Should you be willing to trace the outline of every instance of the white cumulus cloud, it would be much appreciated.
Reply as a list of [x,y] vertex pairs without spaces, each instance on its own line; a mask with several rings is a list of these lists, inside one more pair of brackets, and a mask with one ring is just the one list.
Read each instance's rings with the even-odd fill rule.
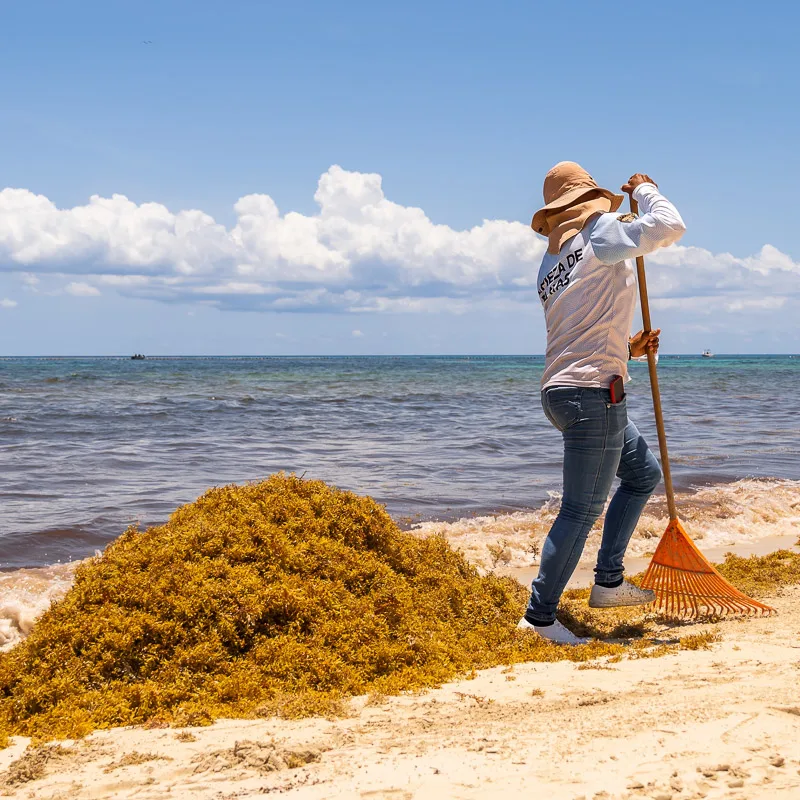
[[0,299],[0,307],[5,308],[12,308],[18,305],[17,301],[8,298]]
[[76,296],[99,296],[101,293],[98,288],[85,282],[70,282],[65,288],[66,293]]
[[[235,204],[236,223],[228,229],[200,210],[171,211],[159,203],[134,203],[122,195],[90,198],[87,204],[61,210],[47,198],[19,188],[0,191],[0,269],[24,273],[24,282],[31,287],[46,274],[65,283],[64,291],[82,296],[98,295],[105,286],[123,295],[244,310],[418,313],[463,313],[475,308],[502,309],[517,305],[539,306],[535,280],[546,243],[521,221],[487,220],[464,231],[433,222],[421,208],[400,205],[386,198],[380,175],[352,172],[335,165],[321,176],[314,197],[318,207],[314,215],[280,211],[271,196],[259,193],[243,197]],[[794,307],[800,294],[800,265],[768,243],[757,254],[743,258],[679,244],[653,254],[648,260],[649,284],[656,308],[678,308],[701,319],[712,311],[728,314],[763,313]]]

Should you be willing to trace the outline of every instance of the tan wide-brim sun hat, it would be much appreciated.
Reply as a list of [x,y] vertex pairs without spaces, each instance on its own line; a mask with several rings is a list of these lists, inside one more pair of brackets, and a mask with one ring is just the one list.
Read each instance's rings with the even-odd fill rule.
[[575,162],[564,161],[555,165],[545,176],[543,191],[544,206],[533,215],[531,226],[534,231],[548,237],[551,231],[548,216],[554,212],[562,210],[590,197],[605,198],[611,203],[610,212],[618,210],[623,201],[624,197],[598,186],[590,174]]

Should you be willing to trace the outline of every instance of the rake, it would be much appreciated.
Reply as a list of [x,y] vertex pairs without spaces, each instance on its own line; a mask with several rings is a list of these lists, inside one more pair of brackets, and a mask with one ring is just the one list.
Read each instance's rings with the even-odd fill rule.
[[[685,531],[678,517],[672,482],[658,381],[655,354],[648,349],[647,358],[650,381],[669,516],[669,522],[643,578],[642,586],[656,592],[656,608],[667,616],[677,618],[696,618],[701,615],[718,616],[747,615],[758,616],[776,613],[774,609],[747,596],[728,583],[703,555]],[[646,332],[652,330],[645,274],[644,257],[636,258],[643,327]],[[631,211],[638,215],[638,203],[631,197]]]

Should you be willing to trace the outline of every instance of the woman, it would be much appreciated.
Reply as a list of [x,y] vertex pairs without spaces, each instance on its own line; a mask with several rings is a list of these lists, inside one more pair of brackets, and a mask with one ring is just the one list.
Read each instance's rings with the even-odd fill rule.
[[623,557],[642,510],[661,478],[660,466],[634,424],[627,419],[626,400],[619,387],[627,378],[627,360],[657,351],[659,330],[629,336],[636,303],[635,258],[678,241],[686,228],[676,208],[660,194],[654,181],[645,174],[634,174],[621,189],[638,201],[641,215],[616,214],[624,198],[598,186],[589,174],[574,162],[561,162],[547,173],[544,183],[544,207],[533,216],[532,229],[548,238],[548,248],[539,271],[538,286],[547,325],[546,365],[542,382],[542,405],[549,420],[562,434],[564,442],[563,494],[560,510],[544,544],[539,572],[532,584],[531,598],[520,626],[559,644],[585,643],[555,619],[560,597],[578,562],[592,526],[602,512],[615,476],[621,481],[608,507],[589,605],[593,607],[630,606],[652,602],[654,595],[623,580]]

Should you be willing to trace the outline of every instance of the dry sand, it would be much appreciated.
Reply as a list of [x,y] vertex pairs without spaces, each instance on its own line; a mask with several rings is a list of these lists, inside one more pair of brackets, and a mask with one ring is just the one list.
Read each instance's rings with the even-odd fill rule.
[[[800,587],[792,587],[771,600],[780,613],[774,618],[719,623],[722,640],[706,651],[685,650],[659,658],[579,665],[568,662],[527,664],[482,671],[476,677],[413,696],[352,700],[348,717],[337,719],[222,721],[206,729],[119,729],[99,733],[51,752],[42,777],[0,789],[16,798],[134,798],[145,800],[160,798],[255,798],[269,793],[294,798],[369,798],[373,800],[468,798],[675,798],[800,798]],[[10,765],[24,752],[28,742],[17,738],[12,746],[0,752],[0,775],[8,779]],[[663,629],[664,641],[710,629],[708,624]],[[292,757],[308,764],[291,769]]]

